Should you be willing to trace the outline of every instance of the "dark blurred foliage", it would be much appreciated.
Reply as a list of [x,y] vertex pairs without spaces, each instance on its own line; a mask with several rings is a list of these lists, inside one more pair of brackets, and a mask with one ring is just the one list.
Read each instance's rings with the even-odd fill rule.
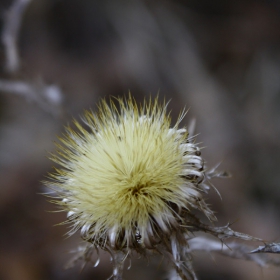
[[[79,117],[84,109],[95,108],[99,98],[127,95],[129,90],[139,102],[145,97],[159,95],[160,99],[171,100],[169,107],[174,118],[185,107],[190,109],[183,123],[187,125],[192,118],[196,119],[197,140],[204,147],[203,154],[209,168],[222,161],[219,168],[232,172],[232,179],[213,181],[223,197],[222,202],[214,192],[210,193],[209,202],[217,213],[219,226],[232,221],[234,229],[272,241],[280,240],[280,185],[280,5],[278,0],[256,1],[251,0],[219,1],[169,1],[148,1],[132,0],[108,1],[42,0],[31,2],[24,15],[19,41],[22,68],[16,75],[9,75],[1,69],[1,79],[22,79],[30,83],[36,83],[39,79],[59,85],[64,94],[64,102],[59,116],[53,116],[25,98],[3,92],[0,96],[0,265],[0,280],[22,280],[105,279],[110,275],[111,267],[107,254],[102,254],[101,264],[96,268],[88,267],[79,273],[79,266],[68,270],[62,268],[72,256],[67,253],[79,245],[79,236],[65,239],[66,226],[52,226],[65,220],[65,213],[49,213],[57,209],[39,194],[46,191],[41,182],[53,164],[47,159],[48,152],[55,150],[53,142],[63,131],[63,126],[71,122],[72,117]],[[266,268],[262,270],[255,264],[206,254],[197,254],[194,258],[196,269],[200,280],[221,279],[235,280],[246,279],[279,279],[279,268]],[[160,259],[138,260],[136,255],[131,268],[125,275],[127,279],[164,279],[165,262]],[[3,15],[13,1],[0,1],[0,10]],[[4,62],[4,51],[1,45],[0,57]]]

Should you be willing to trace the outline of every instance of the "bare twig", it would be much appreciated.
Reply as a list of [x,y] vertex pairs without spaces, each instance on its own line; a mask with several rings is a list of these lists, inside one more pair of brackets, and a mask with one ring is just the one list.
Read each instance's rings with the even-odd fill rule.
[[265,246],[260,246],[256,249],[251,251],[250,253],[271,253],[280,254],[280,243],[272,243],[268,244],[263,245]]
[[4,25],[3,24],[2,42],[4,46],[5,52],[6,61],[5,66],[6,72],[13,73],[19,70],[20,66],[20,61],[17,44],[19,31],[23,15],[26,8],[31,1],[32,0],[16,0],[7,12],[5,16]]
[[252,251],[252,247],[247,245],[234,242],[227,243],[226,245],[219,241],[215,240],[205,237],[196,237],[189,240],[189,249],[188,247],[189,252],[199,251],[208,252],[215,252],[232,258],[241,259],[252,261],[262,267],[269,265],[280,266],[280,260],[273,259],[264,254],[250,254],[255,252],[259,249]]
[[58,86],[54,85],[46,85],[42,82],[32,84],[22,81],[18,81],[0,80],[0,91],[7,93],[15,94],[21,96],[25,98],[29,101],[34,102],[40,106],[45,111],[54,115],[58,114],[58,107],[62,104],[63,98],[62,92]]

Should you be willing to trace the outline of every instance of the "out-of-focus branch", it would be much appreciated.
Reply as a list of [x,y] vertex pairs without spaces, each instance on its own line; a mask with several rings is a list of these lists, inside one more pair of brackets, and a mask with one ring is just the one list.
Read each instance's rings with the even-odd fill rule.
[[260,246],[256,249],[251,251],[251,253],[271,253],[280,254],[280,243],[272,243],[268,244],[263,245],[265,246]]
[[12,5],[5,15],[3,29],[2,38],[2,42],[4,46],[6,62],[5,63],[5,68],[7,72],[12,73],[17,72],[20,67],[20,60],[19,56],[17,42],[18,44],[18,36],[21,23],[24,12],[26,8],[31,1],[32,0],[16,0]]
[[29,101],[34,102],[40,106],[45,111],[54,115],[57,115],[59,110],[58,109],[62,103],[63,99],[63,95],[59,87],[55,85],[45,85],[42,81],[33,84],[22,81],[16,81],[0,80],[0,91],[7,93],[15,94],[21,96],[25,98]]
[[[45,111],[54,115],[56,115],[60,112],[59,107],[62,103],[63,97],[61,90],[55,85],[45,85],[42,81],[33,83],[22,81],[0,80],[0,92],[10,93],[22,96],[28,100],[35,103]],[[19,71],[20,65],[20,60],[18,48],[18,37],[23,15],[28,5],[33,0],[15,0],[5,15],[2,37],[2,42],[4,46],[5,54],[5,59],[6,59],[4,67],[7,72],[11,74]]]
[[231,242],[224,245],[221,241],[211,239],[206,237],[196,237],[188,240],[189,246],[188,250],[191,252],[197,251],[210,252],[215,252],[232,258],[239,259],[249,260],[254,262],[262,267],[269,265],[280,266],[280,260],[275,259],[271,258],[264,254],[263,255],[259,254],[251,254],[257,250],[252,251],[252,247],[247,245],[235,242]]

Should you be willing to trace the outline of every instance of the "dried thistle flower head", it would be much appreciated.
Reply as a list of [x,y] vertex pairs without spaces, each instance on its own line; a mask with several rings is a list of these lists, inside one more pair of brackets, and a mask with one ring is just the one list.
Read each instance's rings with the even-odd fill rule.
[[[55,188],[58,196],[56,202],[67,212],[68,222],[73,225],[70,234],[80,231],[83,239],[89,243],[90,248],[99,248],[109,251],[112,255],[115,267],[113,275],[114,279],[121,279],[121,267],[125,256],[134,251],[144,255],[152,251],[159,251],[170,258],[181,278],[185,275],[190,275],[191,279],[195,279],[187,254],[187,233],[196,230],[202,224],[192,213],[193,208],[199,210],[210,220],[215,220],[214,214],[208,207],[200,193],[207,191],[208,187],[205,181],[207,176],[199,147],[194,143],[194,139],[190,136],[186,128],[179,128],[179,124],[185,113],[180,116],[175,125],[171,128],[171,119],[167,111],[166,104],[160,105],[157,99],[144,102],[143,106],[138,106],[132,97],[127,99],[117,98],[117,107],[112,100],[107,104],[104,100],[100,103],[98,113],[86,112],[83,120],[89,129],[83,128],[78,122],[74,122],[78,131],[67,128],[67,134],[60,139],[63,145],[57,145],[59,150],[58,156],[53,156],[52,160],[61,165],[61,169],[56,169],[47,185]],[[185,261],[185,266],[181,266],[181,260]]]

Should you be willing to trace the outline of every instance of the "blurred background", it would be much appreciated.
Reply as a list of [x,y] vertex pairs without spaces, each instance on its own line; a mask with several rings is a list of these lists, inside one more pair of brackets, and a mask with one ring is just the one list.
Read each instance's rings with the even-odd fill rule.
[[[79,235],[66,239],[67,226],[53,226],[65,220],[65,213],[50,213],[57,209],[40,194],[46,191],[41,182],[52,169],[52,162],[47,158],[49,153],[55,151],[54,141],[63,133],[65,125],[81,115],[84,109],[96,109],[96,103],[102,98],[112,96],[125,96],[130,91],[139,102],[145,97],[159,95],[160,100],[171,100],[169,106],[174,120],[185,106],[189,111],[182,125],[188,125],[191,119],[196,118],[197,141],[204,147],[202,154],[210,168],[221,162],[219,169],[229,171],[233,176],[229,179],[216,179],[212,181],[222,195],[222,201],[214,191],[210,192],[208,201],[217,214],[219,226],[232,222],[232,228],[271,241],[280,241],[280,49],[280,2],[276,0],[195,1],[169,0],[155,1],[133,0],[105,1],[47,0],[36,1],[24,0],[1,0],[0,7],[1,18],[0,23],[1,40],[0,49],[0,280],[38,280],[105,279],[109,277],[112,269],[108,255],[101,253],[101,263],[96,269],[88,265],[82,272],[79,265],[66,270],[65,266],[72,256],[69,252],[80,244]],[[252,263],[205,253],[196,253],[193,258],[199,280],[223,279],[236,280],[279,279],[280,268],[269,267],[263,269]],[[156,257],[148,261],[134,257],[131,269],[125,272],[125,279],[167,279],[165,275],[166,264]],[[13,15],[20,28],[11,27],[10,32],[15,36],[14,40],[4,40]],[[262,244],[251,244],[256,247]]]

